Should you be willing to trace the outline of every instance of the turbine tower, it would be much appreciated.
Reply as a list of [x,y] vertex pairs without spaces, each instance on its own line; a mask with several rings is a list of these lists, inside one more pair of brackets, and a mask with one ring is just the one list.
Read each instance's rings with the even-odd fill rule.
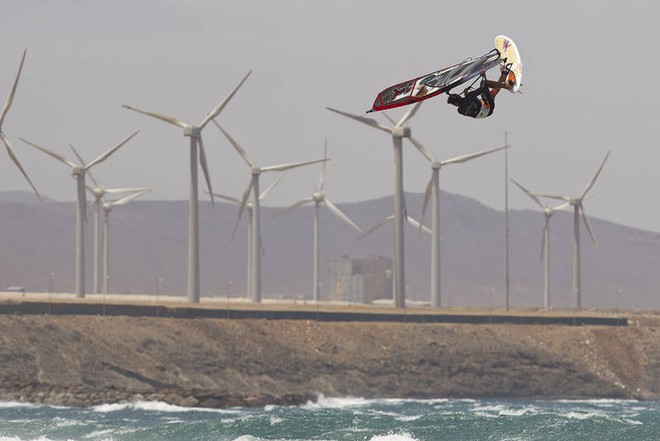
[[251,176],[251,181],[243,195],[236,224],[237,226],[248,199],[252,194],[253,211],[252,215],[251,244],[250,256],[252,267],[252,279],[250,283],[250,297],[254,303],[261,303],[261,266],[260,255],[261,239],[260,230],[259,177],[263,172],[276,171],[283,171],[303,166],[326,161],[325,159],[261,167],[257,166],[249,157],[246,152],[229,133],[226,132],[218,123],[214,121],[216,125],[222,132],[250,168]]
[[395,308],[405,308],[405,275],[404,252],[404,235],[403,225],[406,218],[403,184],[402,143],[403,138],[407,138],[419,149],[419,143],[411,136],[411,129],[405,125],[416,114],[421,102],[411,106],[398,122],[394,123],[391,119],[387,117],[393,125],[389,126],[382,125],[374,119],[352,114],[327,107],[331,111],[347,117],[377,129],[388,133],[392,136],[394,147],[395,173],[394,206],[394,212],[395,228],[393,294]]
[[576,197],[561,195],[534,193],[535,196],[544,197],[561,200],[566,202],[573,207],[574,215],[574,254],[573,277],[574,307],[579,310],[582,308],[581,290],[580,263],[579,219],[581,211],[583,220],[593,242],[599,256],[601,255],[599,246],[596,240],[588,218],[584,209],[583,202],[588,193],[592,188],[595,182],[602,170],[611,152],[608,151],[598,170],[583,191],[580,196]]
[[[125,193],[143,192],[151,189],[148,188],[105,188],[98,184],[91,171],[88,171],[87,174],[94,184],[94,187],[86,186],[87,190],[93,195],[94,200],[87,209],[92,208],[94,212],[94,250],[93,293],[97,294],[101,293],[102,281],[102,276],[101,272],[103,257],[102,245],[101,216],[101,212],[103,204],[102,200],[106,194],[111,195],[115,195]],[[78,151],[71,145],[69,146],[78,159],[81,165],[85,163]],[[89,217],[89,209],[86,216]]]
[[[253,205],[251,201],[247,201],[245,208],[247,212],[248,220],[247,254],[248,258],[247,267],[247,273],[246,296],[250,300],[251,290],[251,286],[253,266],[251,251],[251,244],[254,236],[252,231]],[[260,194],[259,199],[260,201],[264,200],[276,185],[283,179],[286,174],[282,174],[268,187]],[[240,199],[234,197],[216,193],[215,197],[237,204],[240,208],[241,203]],[[231,237],[233,240],[238,224],[238,219]],[[249,189],[245,191],[249,193]]]
[[109,220],[109,214],[115,206],[125,205],[127,203],[151,190],[152,189],[147,188],[115,201],[103,201],[101,206],[104,212],[104,216],[102,228],[103,267],[103,275],[102,294],[108,294],[109,273],[108,242]]
[[432,195],[432,240],[431,263],[431,307],[441,307],[441,269],[440,264],[441,260],[440,245],[440,198],[439,175],[441,168],[447,165],[463,163],[497,151],[508,148],[508,146],[501,147],[485,150],[470,154],[463,155],[445,160],[438,160],[431,157],[427,150],[419,143],[418,148],[425,158],[431,163],[432,175],[426,188],[420,221],[423,225],[426,210],[429,200]]
[[[318,185],[315,192],[310,196],[300,200],[276,215],[278,216],[310,203],[314,203],[314,221],[313,258],[313,297],[314,301],[319,302],[320,298],[320,281],[319,281],[320,267],[320,205],[323,204],[338,218],[361,233],[360,227],[354,222],[327,198],[324,191],[326,170],[326,162],[323,162]],[[324,150],[324,159],[327,160],[327,141]]]
[[0,136],[6,148],[8,154],[30,185],[37,196],[42,200],[41,196],[29,177],[15,151],[15,150],[6,136],[2,128],[4,120],[13,102],[14,98],[26,55],[26,50],[24,50],[23,54],[15,80],[0,114]]
[[85,298],[85,273],[84,250],[84,225],[86,217],[86,212],[85,175],[93,166],[104,161],[116,151],[140,132],[136,131],[124,140],[107,151],[89,163],[80,165],[53,151],[35,144],[22,138],[19,139],[24,142],[54,158],[72,169],[72,173],[76,180],[77,186],[76,232],[76,257],[75,286],[76,298]]
[[201,134],[206,125],[221,112],[252,72],[250,70],[236,87],[196,126],[187,123],[177,118],[139,109],[124,105],[123,107],[152,117],[182,128],[184,136],[190,137],[190,186],[188,232],[188,302],[193,303],[199,303],[200,299],[199,248],[198,194],[198,168],[197,164],[198,158],[204,174],[209,193],[211,193],[211,202],[213,202],[211,183]]
[[545,204],[535,195],[529,191],[519,183],[513,179],[510,180],[540,206],[544,215],[544,222],[541,255],[541,262],[545,261],[544,282],[544,309],[549,310],[551,305],[550,298],[550,256],[549,225],[550,219],[555,212],[563,209],[569,206],[569,203],[565,203],[554,207],[550,207]]

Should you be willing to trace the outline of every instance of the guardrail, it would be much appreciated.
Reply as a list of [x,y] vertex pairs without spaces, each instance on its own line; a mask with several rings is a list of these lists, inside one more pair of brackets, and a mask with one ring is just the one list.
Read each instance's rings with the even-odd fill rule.
[[312,310],[257,310],[185,307],[171,307],[159,305],[130,305],[83,303],[17,302],[17,303],[0,303],[0,314],[51,315],[88,315],[177,318],[185,319],[206,318],[280,320],[304,320],[324,322],[382,322],[435,323],[497,324],[556,325],[583,326],[587,325],[606,326],[628,326],[628,317],[603,317],[578,315],[574,316],[565,315],[559,316],[491,314],[427,314],[392,312],[373,313],[369,312],[316,311]]

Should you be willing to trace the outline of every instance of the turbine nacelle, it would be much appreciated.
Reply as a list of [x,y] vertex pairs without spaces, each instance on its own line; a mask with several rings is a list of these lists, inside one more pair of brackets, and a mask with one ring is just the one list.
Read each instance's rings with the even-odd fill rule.
[[396,126],[392,128],[392,136],[398,138],[410,138],[411,134],[411,128],[406,126],[407,127],[396,127]]
[[184,136],[186,136],[198,138],[201,136],[202,128],[198,126],[188,126],[190,127],[185,127],[183,130]]
[[324,201],[325,199],[325,194],[322,192],[317,191],[312,194],[312,198],[315,203],[320,203]]
[[92,193],[96,199],[99,199],[103,197],[106,193],[105,189],[104,189],[100,187],[96,187],[92,189]]

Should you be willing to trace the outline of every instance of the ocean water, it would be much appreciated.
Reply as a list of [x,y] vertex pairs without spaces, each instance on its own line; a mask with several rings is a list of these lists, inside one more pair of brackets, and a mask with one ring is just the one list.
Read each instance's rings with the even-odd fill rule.
[[157,402],[142,402],[104,405],[88,408],[73,408],[8,402],[0,403],[0,441],[94,440],[99,441],[124,440],[218,440],[225,441],[298,440],[404,441],[427,440],[639,440],[660,440],[660,402],[621,401],[617,400],[563,401],[449,400],[413,400],[395,399],[373,400],[357,398],[322,398],[316,403],[291,407],[269,406],[262,408],[238,408],[223,410],[183,408]]

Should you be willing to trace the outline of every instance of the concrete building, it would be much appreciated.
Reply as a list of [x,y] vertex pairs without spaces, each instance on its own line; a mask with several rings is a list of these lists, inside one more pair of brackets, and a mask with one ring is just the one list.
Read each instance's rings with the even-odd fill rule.
[[392,259],[381,256],[342,256],[328,261],[326,265],[323,299],[331,301],[340,301],[369,304],[375,300],[392,298]]

